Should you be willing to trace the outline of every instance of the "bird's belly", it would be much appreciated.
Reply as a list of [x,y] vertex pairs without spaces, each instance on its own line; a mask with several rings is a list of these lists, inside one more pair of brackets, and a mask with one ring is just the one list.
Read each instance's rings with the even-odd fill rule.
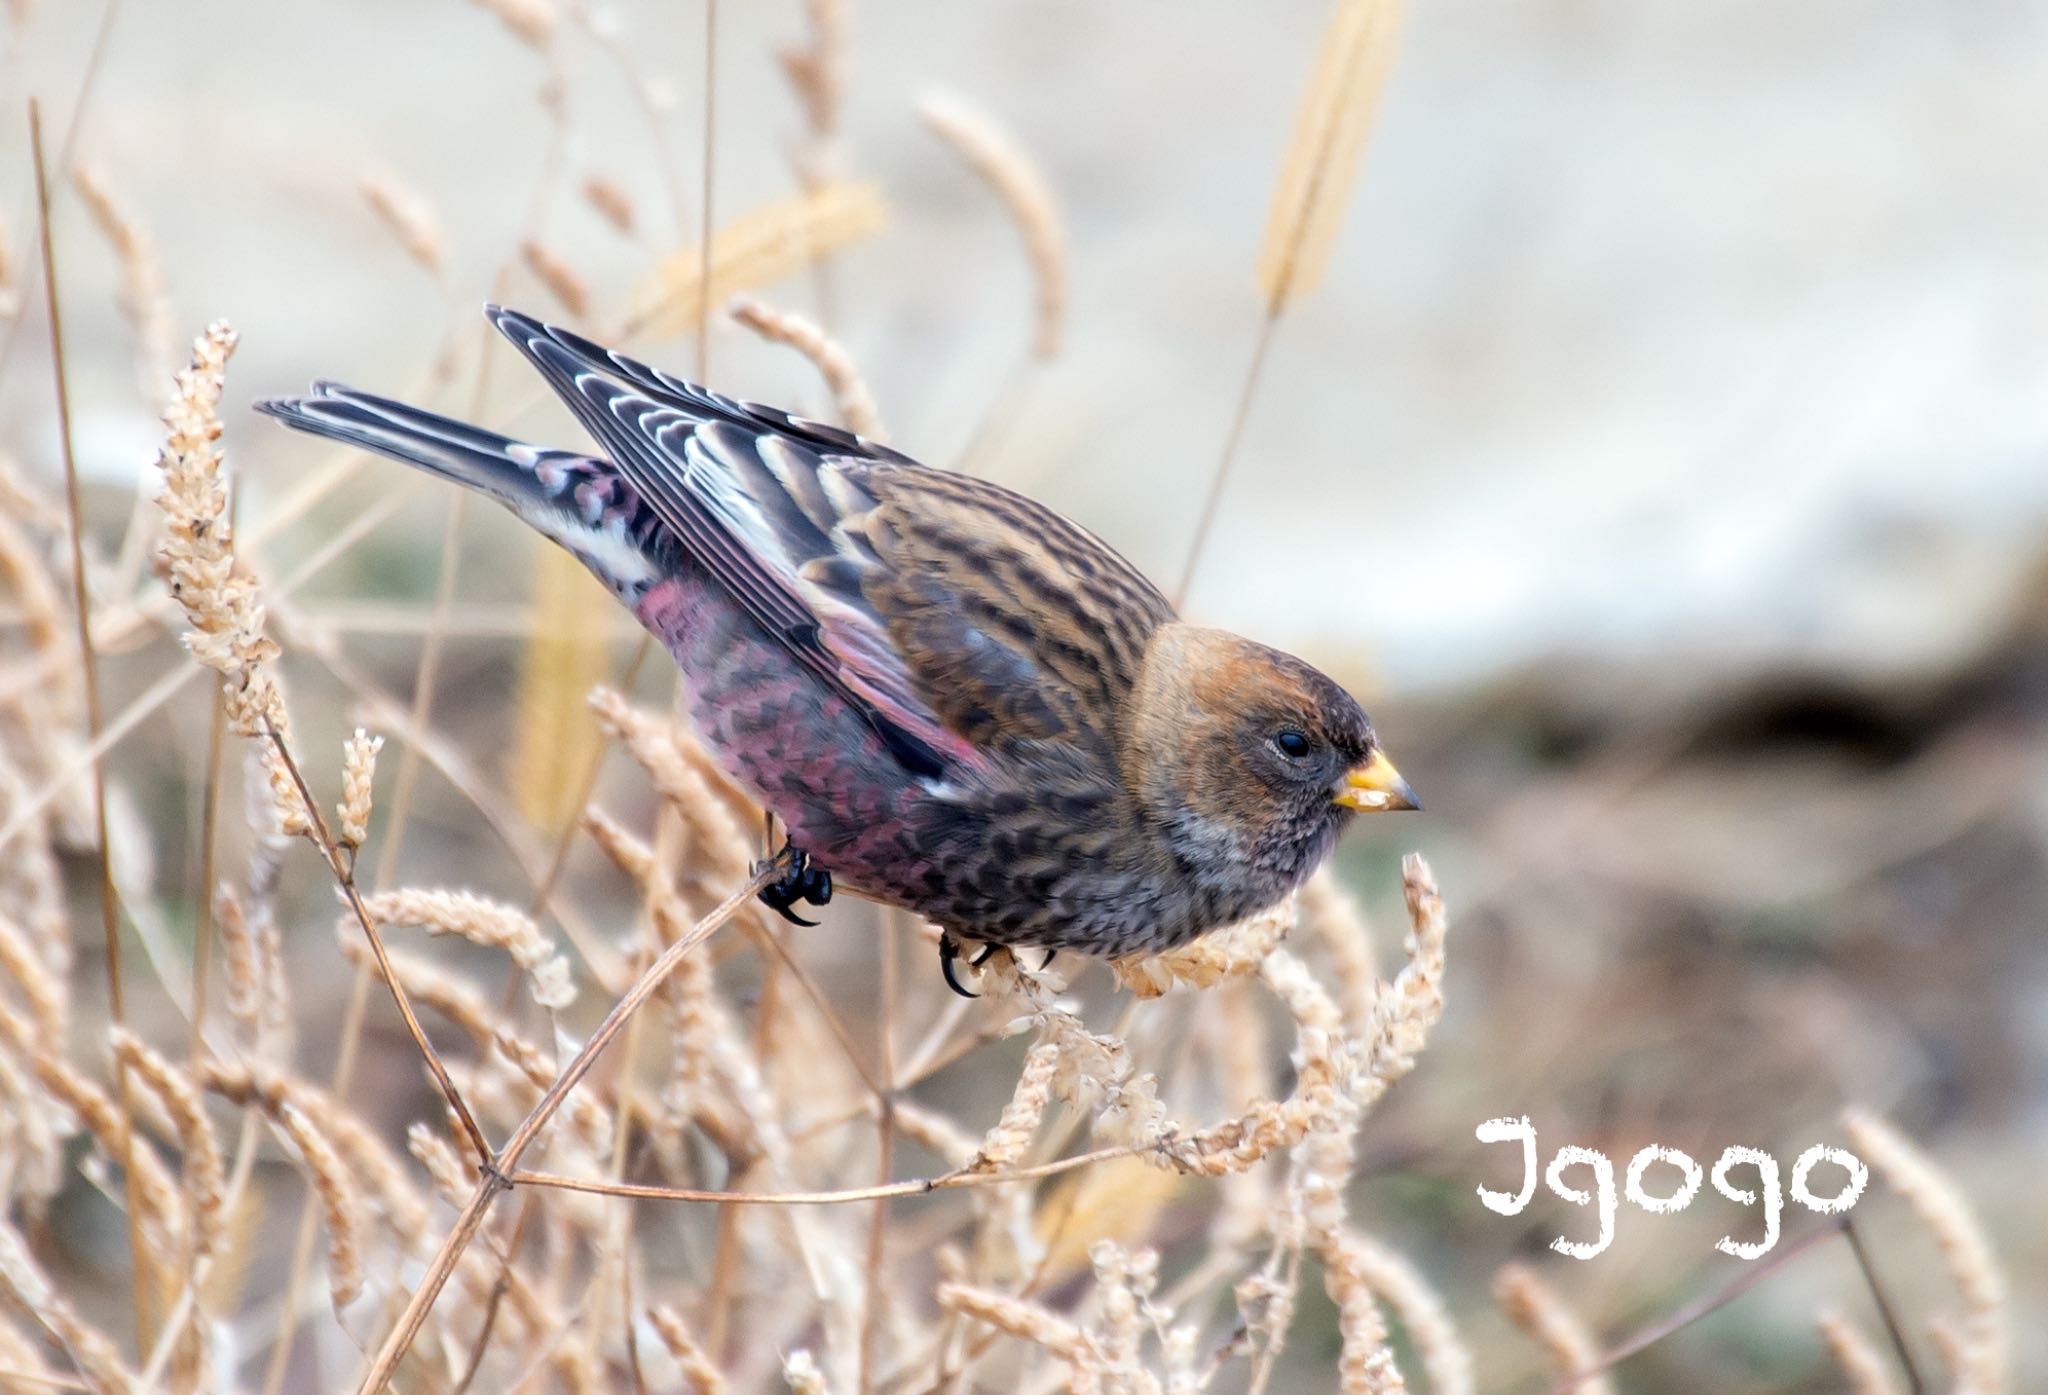
[[924,789],[895,759],[863,717],[817,682],[718,586],[688,572],[651,587],[636,609],[641,622],[666,646],[685,678],[690,714],[701,739],[727,772],[783,823],[792,842],[852,891],[918,909],[908,892],[923,882],[930,859],[917,845],[914,815]]

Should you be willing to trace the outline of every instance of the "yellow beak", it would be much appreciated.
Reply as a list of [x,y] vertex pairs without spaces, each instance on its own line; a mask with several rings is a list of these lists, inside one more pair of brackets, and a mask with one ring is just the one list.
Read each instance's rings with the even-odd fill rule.
[[1375,751],[1370,758],[1347,771],[1333,801],[1349,809],[1364,812],[1399,810],[1419,810],[1423,807],[1415,793],[1383,753]]

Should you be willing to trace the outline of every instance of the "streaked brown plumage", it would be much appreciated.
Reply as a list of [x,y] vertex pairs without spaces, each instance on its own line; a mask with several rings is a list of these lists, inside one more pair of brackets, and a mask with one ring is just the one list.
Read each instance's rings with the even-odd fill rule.
[[[490,313],[603,445],[604,457],[534,447],[383,399],[324,384],[309,397],[259,404],[292,425],[374,449],[492,494],[584,560],[669,648],[688,680],[693,715],[709,746],[788,828],[793,847],[852,890],[908,908],[969,939],[1117,956],[1168,947],[1272,905],[1314,870],[1353,811],[1417,807],[1355,700],[1303,661],[1234,635],[1181,623],[1160,591],[1099,539],[1038,502],[973,477],[929,468],[837,429],[717,395],[511,311]],[[829,890],[815,871],[782,891]]]

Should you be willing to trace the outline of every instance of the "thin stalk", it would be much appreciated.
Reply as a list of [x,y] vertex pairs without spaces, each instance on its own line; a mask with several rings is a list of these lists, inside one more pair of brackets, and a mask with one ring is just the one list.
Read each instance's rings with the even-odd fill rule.
[[1261,324],[1252,355],[1226,436],[1221,456],[1212,476],[1173,598],[1176,610],[1183,606],[1228,483],[1240,442],[1249,419],[1250,410],[1279,318],[1277,306],[1268,311]]
[[[893,1034],[898,998],[897,949],[902,915],[892,906],[883,911],[881,929],[881,1001],[876,1023],[876,1037],[879,1111],[877,1122],[877,1183],[886,1184],[893,1171],[895,1136],[894,1088],[896,1067]],[[866,1257],[858,1376],[860,1395],[872,1395],[875,1385],[876,1356],[882,1307],[878,1294],[881,1271],[887,1249],[889,1200],[879,1199],[873,1203]]]
[[764,866],[722,903],[671,943],[616,1004],[482,1173],[476,1189],[426,1271],[395,1326],[385,1339],[358,1389],[358,1395],[380,1395],[413,1342],[464,1251],[474,1239],[496,1197],[514,1184],[517,1163],[604,1051],[686,955],[719,929],[765,885],[776,869]]
[[480,1156],[491,1156],[489,1143],[452,1080],[441,1057],[427,1037],[400,978],[390,960],[380,932],[367,913],[352,872],[333,841],[320,808],[275,723],[266,714],[264,718],[265,736],[272,742],[293,781],[313,828],[315,841],[357,921],[367,937],[378,966],[414,1042],[472,1146]]
[[696,376],[701,383],[708,377],[712,246],[714,230],[714,191],[716,115],[717,0],[706,0],[704,45],[702,183],[700,194],[700,269],[699,284],[705,301],[696,326]]
[[1842,1233],[1848,1224],[1844,1215],[1813,1231],[1748,1269],[1720,1290],[1682,1308],[1605,1353],[1595,1363],[1565,1376],[1552,1387],[1548,1395],[1569,1395],[1589,1379],[1604,1372],[1728,1304],[1795,1259]]
[[1874,1262],[1851,1215],[1844,1217],[1843,1225],[1852,1253],[1879,1312],[1888,1336],[1903,1370],[1906,1374],[1911,1395],[1924,1395],[1926,1386],[1915,1362],[1895,1308],[1877,1275]]
[[[84,522],[74,448],[62,324],[50,216],[50,199],[39,103],[31,97],[28,108],[44,285],[70,538],[70,567],[89,740],[97,744],[102,729],[102,712],[84,557]],[[96,758],[91,764],[97,865],[110,1023],[117,1029],[126,1028],[116,890],[112,878],[106,811],[104,764]],[[145,1346],[151,1338],[148,1276],[153,1266],[142,1239],[136,1177],[132,1164],[135,1145],[129,1072],[117,1053],[114,1068],[122,1144],[120,1160],[126,1185],[128,1236],[133,1260],[132,1285],[137,1331]]]

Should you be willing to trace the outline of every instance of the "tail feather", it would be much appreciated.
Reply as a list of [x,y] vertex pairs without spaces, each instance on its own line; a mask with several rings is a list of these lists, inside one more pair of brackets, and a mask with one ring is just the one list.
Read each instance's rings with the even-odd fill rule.
[[322,380],[305,396],[259,400],[255,409],[298,430],[388,456],[491,496],[573,553],[618,594],[632,603],[662,568],[656,522],[608,461],[582,453],[539,447],[402,403]]
[[535,470],[547,457],[578,458],[571,453],[543,449],[415,407],[327,381],[319,381],[308,396],[267,399],[255,403],[255,409],[304,432],[373,451],[478,490],[517,508],[548,496],[547,481]]

